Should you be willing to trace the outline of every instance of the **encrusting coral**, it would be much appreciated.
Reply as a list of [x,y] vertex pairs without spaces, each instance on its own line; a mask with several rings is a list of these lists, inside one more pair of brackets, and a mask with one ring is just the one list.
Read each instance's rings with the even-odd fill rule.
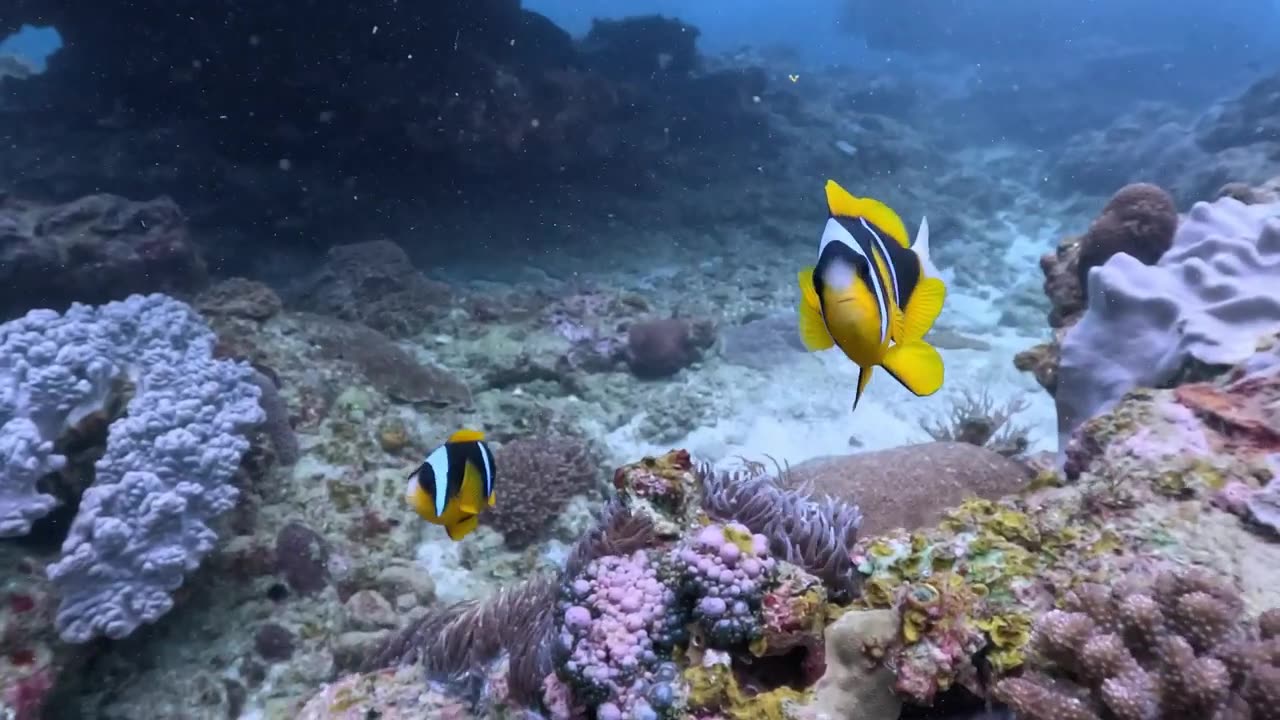
[[1255,626],[1242,621],[1242,598],[1220,579],[1198,569],[1166,570],[1146,589],[1085,584],[1068,595],[1065,610],[1052,610],[1038,621],[1032,643],[1034,672],[999,682],[994,695],[1011,706],[1022,720],[1180,720],[1190,718],[1213,720],[1261,720],[1280,716],[1280,608],[1264,614]]

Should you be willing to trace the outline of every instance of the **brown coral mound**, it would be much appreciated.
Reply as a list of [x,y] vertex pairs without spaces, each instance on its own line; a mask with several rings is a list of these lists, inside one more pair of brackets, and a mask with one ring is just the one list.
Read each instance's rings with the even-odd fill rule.
[[1080,285],[1087,292],[1087,278],[1090,269],[1103,264],[1115,254],[1123,252],[1148,265],[1155,264],[1171,245],[1178,223],[1177,207],[1173,199],[1164,189],[1151,184],[1136,183],[1125,186],[1114,195],[1081,239],[1077,272]]
[[707,321],[694,322],[679,318],[641,320],[629,326],[626,358],[630,369],[638,377],[652,379],[667,377],[701,359],[703,351],[714,342],[714,327]]
[[1280,717],[1280,612],[1269,611],[1254,625],[1243,622],[1243,601],[1230,586],[1206,572],[1195,568],[1164,572],[1146,588],[1083,585],[1068,597],[1067,611],[1050,611],[1037,624],[1029,666],[1039,668],[1022,677],[1006,679],[997,684],[995,695],[1025,720],[1242,720]]
[[787,475],[788,485],[811,487],[815,492],[858,503],[865,516],[862,532],[868,535],[877,535],[896,528],[914,529],[938,522],[944,511],[959,504],[967,495],[993,499],[1018,491],[1025,486],[1031,475],[1029,468],[986,448],[959,442],[932,442],[878,451],[813,459],[793,467]]
[[487,522],[502,533],[508,546],[519,550],[544,537],[573,496],[595,491],[597,464],[588,445],[578,438],[554,437],[517,439],[499,447],[494,461],[500,472],[499,503],[487,513]]

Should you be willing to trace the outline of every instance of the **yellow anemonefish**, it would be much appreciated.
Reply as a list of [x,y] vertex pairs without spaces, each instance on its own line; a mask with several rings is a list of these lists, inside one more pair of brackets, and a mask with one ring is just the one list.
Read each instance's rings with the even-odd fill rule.
[[474,530],[478,524],[478,516],[483,509],[495,505],[494,482],[496,475],[493,453],[485,442],[483,433],[474,430],[462,429],[450,436],[443,445],[432,451],[421,465],[409,476],[406,491],[406,502],[427,522],[443,526],[452,540],[459,541]]
[[916,396],[932,395],[941,387],[944,377],[943,361],[936,349],[923,340],[942,310],[947,289],[929,260],[927,220],[922,219],[915,243],[910,245],[904,223],[894,211],[877,200],[853,196],[831,179],[825,184],[829,217],[820,242],[817,265],[798,272],[802,297],[798,308],[800,337],[808,350],[818,351],[837,346],[860,368],[854,404],[855,409],[877,365],[882,367]]

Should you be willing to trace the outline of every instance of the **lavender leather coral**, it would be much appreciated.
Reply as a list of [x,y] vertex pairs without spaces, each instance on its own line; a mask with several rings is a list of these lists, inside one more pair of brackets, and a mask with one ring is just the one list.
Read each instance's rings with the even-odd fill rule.
[[1088,309],[1062,341],[1057,396],[1060,452],[1079,425],[1113,406],[1124,394],[1138,387],[1161,387],[1173,380],[1192,363],[1215,366],[1236,364],[1253,354],[1261,337],[1280,328],[1280,204],[1246,205],[1227,196],[1212,203],[1196,203],[1178,228],[1171,247],[1155,265],[1146,265],[1122,252],[1088,273]]
[[250,367],[213,357],[215,336],[189,305],[155,293],[93,307],[75,303],[65,314],[40,309],[0,327],[0,536],[22,535],[58,501],[36,488],[40,476],[60,468],[66,460],[54,452],[54,442],[84,417],[102,408],[124,380],[135,389],[123,416],[110,423],[105,454],[96,463],[93,485],[84,492],[59,559],[47,571],[62,600],[55,621],[63,640],[82,643],[98,636],[122,638],[144,623],[154,622],[172,607],[171,593],[211,550],[217,538],[209,523],[234,505],[239,491],[230,483],[249,444],[245,434],[264,419]]

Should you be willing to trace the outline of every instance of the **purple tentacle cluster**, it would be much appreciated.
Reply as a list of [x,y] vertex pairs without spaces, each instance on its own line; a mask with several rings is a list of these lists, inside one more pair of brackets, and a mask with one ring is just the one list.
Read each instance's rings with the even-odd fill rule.
[[677,667],[667,660],[673,647],[683,641],[685,615],[678,606],[676,593],[663,582],[664,571],[645,551],[639,551],[628,556],[608,556],[596,559],[563,587],[556,661],[559,678],[571,688],[575,701],[595,708],[598,720],[654,720],[669,716],[682,692]]
[[737,523],[707,525],[677,550],[674,557],[680,573],[683,591],[693,602],[692,616],[698,623],[708,645],[720,649],[728,649],[759,638],[762,632],[760,613],[761,601],[776,571],[776,560],[770,555],[768,539]]

